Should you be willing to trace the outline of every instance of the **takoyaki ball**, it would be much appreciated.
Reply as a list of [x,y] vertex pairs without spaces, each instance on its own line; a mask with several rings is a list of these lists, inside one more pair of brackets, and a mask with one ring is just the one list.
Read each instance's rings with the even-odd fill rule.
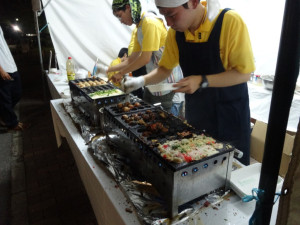
[[145,121],[142,119],[141,118],[138,122],[138,124],[142,125],[146,125]]
[[148,114],[143,114],[142,117],[144,121],[148,121],[149,119],[150,118]]
[[159,114],[161,117],[165,119],[166,117],[167,119],[167,116],[162,110]]
[[135,116],[134,117],[135,122],[136,121],[140,120],[141,117],[137,115]]
[[153,113],[149,115],[149,119],[150,121],[154,121],[156,118],[156,114]]
[[147,111],[146,109],[146,113],[151,114],[152,112],[152,111],[148,109]]
[[164,127],[163,126],[161,130],[163,133],[167,133],[169,131],[168,128]]
[[124,115],[126,114],[122,115],[122,119],[127,120],[128,119],[128,115]]
[[122,108],[123,112],[127,112],[130,111],[130,108],[125,106],[125,107]]
[[122,107],[123,109],[123,104],[122,103],[118,103],[117,106],[117,108],[121,109]]
[[130,104],[130,102],[125,102],[124,104],[125,106],[129,106]]
[[142,105],[138,102],[135,102],[134,105],[136,107],[140,107]]
[[133,109],[135,107],[131,104],[130,104],[126,107],[130,107],[128,108]]
[[137,124],[137,122],[135,121],[130,121],[129,124],[130,125],[132,126]]
[[149,137],[152,133],[148,131],[144,131],[142,134],[143,137]]

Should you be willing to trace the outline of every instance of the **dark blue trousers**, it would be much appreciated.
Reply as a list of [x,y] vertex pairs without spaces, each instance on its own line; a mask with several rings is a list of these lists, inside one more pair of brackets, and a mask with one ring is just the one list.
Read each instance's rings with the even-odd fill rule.
[[22,91],[21,84],[21,80],[18,72],[13,72],[15,73],[9,73],[9,75],[14,79],[12,80],[4,80],[0,77],[0,116],[3,121],[8,128],[10,128],[15,127],[18,123],[18,119],[14,111],[15,106],[19,101],[21,97]]

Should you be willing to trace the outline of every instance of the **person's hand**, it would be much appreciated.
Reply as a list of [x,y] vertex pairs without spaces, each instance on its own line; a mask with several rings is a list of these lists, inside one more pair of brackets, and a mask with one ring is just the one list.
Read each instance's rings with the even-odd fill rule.
[[208,0],[207,2],[207,6],[208,10],[207,8],[208,19],[211,21],[215,19],[215,18],[218,14],[220,9],[220,5],[219,0]]
[[175,92],[180,92],[189,94],[193,94],[197,89],[199,89],[200,84],[202,80],[202,76],[194,75],[193,76],[189,76],[180,80],[180,81],[172,86],[177,87],[179,88],[175,90],[173,91]]
[[135,77],[125,76],[121,83],[121,88],[124,92],[128,94],[129,93],[140,88],[144,86],[145,82],[144,78],[143,76]]
[[11,76],[6,72],[2,71],[0,74],[1,78],[4,80],[13,80]]
[[124,76],[122,73],[118,72],[111,77],[110,78],[108,81],[114,81],[112,82],[117,83],[121,82]]

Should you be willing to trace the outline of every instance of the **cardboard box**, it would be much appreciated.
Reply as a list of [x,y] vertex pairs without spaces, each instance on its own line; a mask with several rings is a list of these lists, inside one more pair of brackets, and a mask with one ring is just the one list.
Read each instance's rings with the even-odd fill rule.
[[[267,128],[267,124],[265,123],[260,121],[256,121],[253,128],[251,135],[250,150],[250,156],[259,162],[262,162],[264,150],[265,141]],[[289,164],[291,159],[292,151],[294,143],[295,136],[286,133],[284,145],[279,174],[280,176],[284,177],[287,172]]]

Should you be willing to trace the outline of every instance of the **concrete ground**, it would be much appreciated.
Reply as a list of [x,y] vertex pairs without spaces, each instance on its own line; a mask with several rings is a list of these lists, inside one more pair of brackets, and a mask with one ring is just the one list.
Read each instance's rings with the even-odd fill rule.
[[57,148],[50,109],[50,97],[46,83],[42,83],[38,54],[25,54],[19,53],[19,55],[14,55],[15,60],[22,78],[23,96],[16,109],[19,114],[20,121],[32,124],[29,128],[22,132],[7,133],[3,127],[0,127],[0,225],[66,225],[70,224],[75,225],[96,225],[97,222],[91,206],[86,192],[80,178],[74,159],[66,141],[64,141],[61,147]]

